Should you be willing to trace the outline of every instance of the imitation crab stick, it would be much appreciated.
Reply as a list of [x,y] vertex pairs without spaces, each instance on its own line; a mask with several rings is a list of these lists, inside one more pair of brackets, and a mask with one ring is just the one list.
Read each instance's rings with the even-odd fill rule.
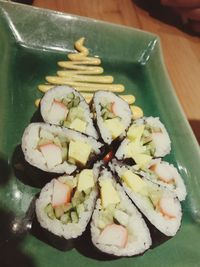
[[69,185],[62,183],[57,180],[55,180],[54,183],[53,191],[52,202],[52,206],[55,207],[60,206],[60,205],[69,203],[71,199],[71,189]]
[[150,170],[154,172],[158,175],[158,179],[168,184],[173,184],[174,182],[174,178],[172,173],[170,167],[163,164],[157,163],[159,164],[155,164],[150,167]]
[[42,154],[46,161],[48,168],[51,168],[61,163],[62,161],[62,153],[61,148],[53,143],[49,143],[39,146],[39,148]]
[[98,240],[98,243],[117,246],[121,248],[123,248],[126,246],[128,238],[128,232],[126,228],[124,226],[115,224],[109,224],[111,225],[107,225],[101,233]]
[[62,103],[62,102],[55,100],[54,100],[51,107],[50,111],[48,115],[49,120],[51,120],[53,122],[65,120],[69,111],[65,104]]
[[157,204],[157,211],[158,209],[160,213],[165,217],[169,219],[175,219],[176,217],[176,210],[173,209],[174,203],[173,204],[173,199],[169,199],[164,197],[160,199]]

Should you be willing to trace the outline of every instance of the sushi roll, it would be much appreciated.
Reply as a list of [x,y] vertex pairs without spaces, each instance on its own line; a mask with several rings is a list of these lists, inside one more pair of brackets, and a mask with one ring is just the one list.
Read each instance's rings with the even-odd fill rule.
[[96,177],[94,171],[91,169],[85,169],[75,176],[69,176],[65,175],[53,180],[49,183],[42,189],[39,197],[36,201],[36,214],[38,221],[42,227],[46,229],[52,233],[60,237],[67,239],[75,238],[79,236],[84,232],[93,212],[98,191],[96,183]]
[[185,199],[187,194],[186,189],[184,182],[182,178],[175,167],[167,162],[163,161],[160,160],[162,159],[155,159],[153,160],[152,160],[148,168],[146,169],[144,173],[143,173],[145,177],[156,183],[164,186],[170,190],[173,191],[180,201],[186,200]]
[[41,101],[40,107],[42,116],[45,122],[48,123],[70,128],[80,132],[84,133],[97,139],[98,137],[97,132],[93,124],[92,117],[89,107],[82,95],[79,92],[72,88],[67,86],[58,86],[53,88],[46,92]]
[[127,166],[120,166],[119,164],[115,164],[113,168],[114,168],[120,180],[125,191],[130,198],[139,209],[149,221],[153,225],[161,232],[167,236],[174,236],[180,227],[182,215],[181,205],[178,199],[174,193],[170,191],[166,188],[151,181],[144,177],[142,173],[135,171],[133,167]]
[[97,199],[96,206],[92,217],[91,228],[91,235],[93,244],[102,252],[118,256],[131,256],[143,253],[150,247],[152,242],[151,240],[150,233],[142,216],[129,199],[120,185],[113,180],[112,173],[105,169],[100,172],[99,181],[101,197]]
[[126,131],[129,126],[131,122],[131,111],[128,103],[118,96],[111,92],[99,91],[94,94],[92,107],[95,114],[96,121],[99,131],[104,142],[110,145],[114,139],[123,137],[126,133]]
[[85,135],[70,129],[62,128],[58,126],[50,125],[43,123],[32,123],[25,129],[22,140],[22,149],[24,153],[26,161],[32,165],[44,171],[56,173],[65,173],[70,174],[75,171],[77,167],[82,168],[88,165],[89,161],[101,152],[100,149],[102,146],[102,144],[96,141],[94,138],[85,136]]
[[116,153],[116,158],[120,160],[124,159],[131,158],[139,168],[144,168],[151,162],[152,158],[163,157],[169,153],[171,149],[171,142],[168,134],[164,126],[160,121],[159,118],[148,117],[144,117],[144,118],[133,121],[127,132],[127,137],[123,141],[118,149]]

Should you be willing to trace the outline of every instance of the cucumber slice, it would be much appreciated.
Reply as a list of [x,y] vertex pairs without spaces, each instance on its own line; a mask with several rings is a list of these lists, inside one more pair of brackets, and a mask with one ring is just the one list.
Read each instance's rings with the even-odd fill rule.
[[73,107],[73,101],[72,100],[68,103],[67,108],[69,109]]
[[72,92],[68,94],[67,97],[69,99],[74,99],[75,96],[73,92]]
[[76,209],[77,210],[77,214],[79,215],[80,218],[81,213],[83,213],[85,209],[83,204],[82,203],[78,205]]
[[142,137],[148,137],[150,134],[149,130],[146,129],[144,130],[142,135],[144,136]]
[[77,213],[74,211],[71,212],[71,217],[72,223],[78,223],[78,218],[79,220]]
[[68,121],[64,121],[63,124],[64,127],[69,127],[71,123]]
[[151,142],[147,145],[146,146],[146,151],[148,154],[153,156],[155,154],[155,150],[156,150],[154,145],[153,142]]
[[116,117],[116,115],[115,115],[111,112],[108,113],[108,118],[110,118],[111,119]]
[[146,144],[152,141],[151,135],[148,136],[143,138],[142,139],[142,143],[145,144]]
[[150,202],[151,200],[152,204],[154,207],[154,209],[157,205],[162,196],[162,192],[160,191],[152,190],[149,192],[149,196],[148,197]]
[[101,112],[101,116],[103,116],[107,111],[106,107],[105,109],[104,107]]
[[39,138],[46,139],[53,141],[54,137],[55,136],[51,133],[43,129],[41,129],[40,132],[39,136],[41,137]]
[[71,208],[72,210],[72,204],[70,203],[66,203],[68,204],[63,204],[62,208],[64,213],[67,213]]
[[123,211],[119,210],[115,210],[114,213],[114,220],[115,218],[118,222],[120,224],[124,226],[127,226],[129,221],[129,215]]
[[114,223],[113,222],[113,216],[109,213],[105,213],[105,211],[103,211],[99,218],[98,225],[98,226],[100,229],[104,229],[106,226],[106,225]]
[[108,111],[111,111],[112,105],[112,103],[108,103],[106,106],[106,107]]
[[80,102],[80,98],[78,97],[76,97],[73,101],[73,107],[77,107],[78,106]]
[[70,125],[71,123],[77,116],[77,108],[73,108],[75,107],[71,108],[69,112],[67,117],[67,121],[68,121]]
[[84,109],[82,107],[78,106],[76,107],[72,107],[69,112],[67,118],[68,123],[69,121],[69,126],[76,118],[80,118],[78,119],[85,121],[84,113]]
[[155,210],[155,207],[153,202],[151,198],[152,197],[147,197],[148,199],[148,203],[151,208]]
[[66,147],[62,147],[62,161],[63,161],[67,160],[68,156],[68,148]]
[[67,146],[67,143],[71,142],[70,141],[67,137],[61,134],[59,136],[60,141],[62,144],[63,147],[65,145],[63,144],[64,142]]
[[59,219],[64,213],[63,206],[59,206],[54,208],[56,218]]
[[49,203],[44,209],[45,212],[50,219],[54,219],[55,217],[54,210],[51,204]]
[[[63,147],[67,148],[68,146],[67,142],[65,141],[66,142],[61,142],[62,147]],[[61,141],[61,140],[60,139],[60,141]]]
[[84,201],[84,197],[83,192],[76,191],[72,199],[72,203],[73,207],[75,207],[81,203],[85,202]]
[[65,106],[67,106],[69,101],[65,98],[64,99],[63,97],[62,102]]
[[71,222],[71,219],[69,213],[66,213],[62,215],[60,219],[63,224],[66,224]]
[[105,120],[109,118],[109,113],[110,112],[106,111],[103,116],[103,120]]
[[58,147],[62,148],[62,146],[59,138],[57,137],[55,137],[53,141],[55,145],[60,146]]

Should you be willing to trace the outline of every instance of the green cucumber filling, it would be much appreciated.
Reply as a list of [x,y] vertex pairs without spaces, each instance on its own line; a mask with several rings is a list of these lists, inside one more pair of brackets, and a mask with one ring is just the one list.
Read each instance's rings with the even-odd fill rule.
[[106,103],[102,103],[100,104],[101,110],[101,115],[104,121],[108,119],[119,118],[120,120],[120,117],[116,116],[114,112],[113,111],[112,107],[114,103],[108,103],[104,102]]
[[55,135],[52,133],[46,130],[41,129],[39,133],[39,140],[37,146],[38,150],[41,150],[40,146],[41,147],[50,144],[54,144],[60,148],[61,149],[62,159],[62,163],[68,160],[68,153],[70,140],[67,137],[59,135]]
[[[56,219],[60,220],[63,224],[74,223],[78,223],[79,219],[84,211],[86,211],[86,207],[85,202],[89,197],[90,194],[92,190],[92,188],[88,188],[87,190],[81,191],[75,190],[71,199],[70,203],[63,204],[59,206],[53,207],[51,203],[48,203],[44,209],[44,210],[47,215],[51,220]],[[67,184],[70,184],[70,181],[66,181]]]
[[[72,91],[71,93],[68,94],[67,97],[59,99],[57,98],[54,100],[62,103],[67,107],[68,111],[67,116],[65,120],[60,121],[60,125],[71,128],[71,123],[76,119],[78,119],[84,122],[86,122],[84,114],[84,109],[79,105],[81,100],[80,101],[80,97],[75,95]],[[80,129],[79,129],[80,131],[82,130]]]
[[67,117],[65,121],[61,122],[63,126],[68,127],[70,127],[71,123],[76,119],[78,119],[84,122],[85,122],[84,109],[82,107],[78,106],[74,107],[71,107],[68,113]]
[[147,124],[145,124],[145,127],[140,140],[141,144],[145,146],[146,148],[145,154],[152,156],[154,156],[156,149],[154,144],[152,140],[152,133],[158,132],[162,132],[161,128],[159,127],[153,127]]
[[[94,155],[94,152],[91,145],[83,140],[84,141],[78,140],[71,140],[61,133],[58,135],[54,133],[47,131],[49,130],[40,129],[39,134],[39,139],[36,147],[43,155],[46,161],[46,165],[51,164],[50,167],[53,167],[66,161],[72,164],[83,166],[85,166],[90,158]],[[82,153],[80,153],[80,148],[84,148],[83,149]]]
[[125,209],[120,203],[117,204],[110,204],[105,208],[103,208],[100,210],[98,224],[98,228],[101,230],[103,230],[106,226],[114,223],[117,224],[127,227],[128,226],[129,218],[129,213],[128,215]]
[[161,198],[162,198],[163,192],[160,190],[156,189],[152,187],[150,189],[149,187],[148,194],[146,197],[146,200],[150,207],[151,208],[157,211],[158,209],[158,204]]

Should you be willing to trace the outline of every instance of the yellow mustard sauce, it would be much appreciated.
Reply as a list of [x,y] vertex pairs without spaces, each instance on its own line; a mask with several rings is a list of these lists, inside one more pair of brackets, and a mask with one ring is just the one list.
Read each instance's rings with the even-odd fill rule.
[[[84,46],[84,42],[85,38],[83,37],[75,42],[75,48],[77,52],[68,54],[68,61],[59,61],[57,65],[64,69],[57,71],[57,76],[46,76],[45,78],[48,84],[42,84],[38,86],[39,90],[44,93],[57,85],[67,85],[71,86],[81,93],[85,99],[88,104],[93,96],[93,92],[100,90],[110,91],[115,93],[119,93],[125,91],[124,85],[120,84],[113,84],[114,80],[113,76],[103,75],[104,69],[100,66],[101,62],[100,58],[94,57],[89,57],[89,50]],[[132,95],[118,95],[121,97],[129,104],[132,105],[135,101],[135,97]],[[37,99],[34,104],[38,107],[41,99]],[[140,114],[144,114],[141,111]]]

